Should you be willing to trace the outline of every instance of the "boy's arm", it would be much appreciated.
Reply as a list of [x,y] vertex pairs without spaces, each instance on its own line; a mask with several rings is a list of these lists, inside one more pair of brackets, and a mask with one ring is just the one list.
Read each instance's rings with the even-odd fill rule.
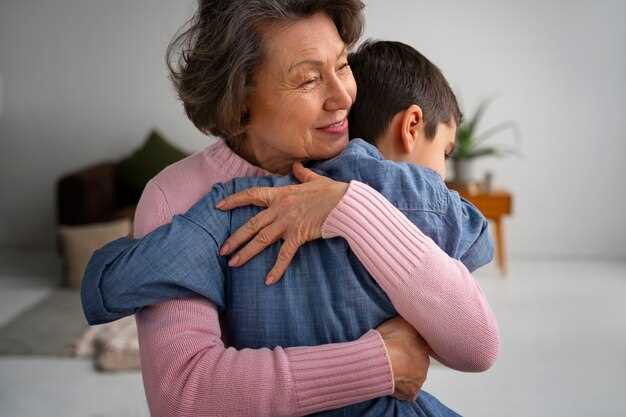
[[449,197],[452,209],[458,212],[458,218],[460,241],[457,251],[457,256],[466,266],[470,271],[474,271],[479,268],[491,262],[494,256],[494,247],[493,240],[489,231],[489,225],[488,221],[480,211],[476,207],[466,200],[458,195],[456,191],[450,191]]
[[224,306],[224,283],[225,259],[218,254],[221,239],[228,229],[227,214],[214,208],[215,203],[224,197],[221,187],[216,187],[185,214],[174,216],[171,223],[163,225],[141,239],[133,240],[122,238],[112,242],[95,252],[86,269],[81,287],[81,295],[85,316],[90,324],[106,323],[134,313],[143,307],[166,300],[201,295],[209,299],[222,310]]
[[86,269],[81,286],[81,297],[86,318],[90,325],[109,322],[133,314],[143,307],[167,300],[201,295],[209,299],[222,310],[224,306],[222,261],[217,254],[218,246],[214,239],[201,228],[183,216],[175,216],[172,222],[159,228],[142,239],[136,240],[121,238],[106,245],[94,253]]

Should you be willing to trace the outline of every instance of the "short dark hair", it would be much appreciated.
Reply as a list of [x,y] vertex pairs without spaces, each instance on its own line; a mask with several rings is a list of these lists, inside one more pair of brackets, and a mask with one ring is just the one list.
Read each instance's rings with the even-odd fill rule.
[[358,50],[350,54],[348,59],[357,84],[357,99],[349,114],[350,138],[361,138],[373,144],[386,131],[395,115],[414,104],[421,107],[425,123],[425,133],[427,138],[432,139],[436,134],[438,123],[449,123],[453,120],[458,126],[463,118],[455,96],[440,70],[417,50],[401,42],[368,40],[361,45]]
[[166,58],[171,78],[179,97],[182,101],[187,115],[197,128],[204,132],[223,137],[231,147],[236,149],[243,138],[243,128],[247,121],[246,99],[252,88],[253,72],[262,61],[264,48],[260,31],[264,25],[275,23],[288,23],[311,16],[319,12],[325,13],[334,23],[343,41],[349,46],[354,45],[361,35],[363,28],[362,10],[364,6],[360,0],[200,0],[196,13],[181,30],[168,47]]

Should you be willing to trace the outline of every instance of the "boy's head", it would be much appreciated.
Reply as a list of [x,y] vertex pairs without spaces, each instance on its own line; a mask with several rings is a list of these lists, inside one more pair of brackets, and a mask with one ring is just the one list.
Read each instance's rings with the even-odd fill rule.
[[349,113],[350,138],[361,138],[377,146],[387,159],[415,163],[430,167],[445,177],[445,158],[453,151],[456,128],[461,122],[462,116],[455,96],[441,71],[425,57],[413,48],[400,42],[386,41],[367,41],[348,57],[358,88],[357,99]]

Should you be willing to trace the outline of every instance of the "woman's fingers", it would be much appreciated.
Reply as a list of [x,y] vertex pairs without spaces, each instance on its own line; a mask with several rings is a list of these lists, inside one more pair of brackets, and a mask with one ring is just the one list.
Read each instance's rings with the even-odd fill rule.
[[223,199],[223,200],[216,204],[216,208],[223,210],[229,210],[238,207],[250,205],[253,205],[261,207],[267,207],[271,205],[271,203],[276,195],[280,191],[278,188],[266,187],[253,187],[233,194]]
[[281,223],[272,223],[259,231],[253,239],[240,250],[230,259],[228,265],[232,267],[236,267],[242,265],[255,256],[268,246],[280,239],[287,227]]
[[271,285],[279,281],[282,277],[288,266],[291,262],[301,244],[295,241],[287,239],[281,246],[276,263],[272,269],[268,274],[265,281],[266,285]]
[[249,220],[248,222],[239,228],[225,241],[220,250],[220,255],[224,256],[229,254],[251,239],[262,229],[273,222],[276,217],[271,208],[262,211]]
[[349,184],[335,181],[306,168],[300,163],[295,163],[294,168],[294,176],[304,183],[274,188],[268,187],[259,187],[247,189],[226,198],[215,207],[226,210],[251,204],[269,208],[258,214],[235,232],[225,241],[220,250],[221,255],[230,254],[245,244],[228,262],[229,267],[237,267],[242,265],[282,237],[285,241],[281,247],[278,260],[268,275],[266,281],[268,285],[277,282],[283,275],[298,249],[303,243],[321,237],[321,228],[328,215],[346,192]]

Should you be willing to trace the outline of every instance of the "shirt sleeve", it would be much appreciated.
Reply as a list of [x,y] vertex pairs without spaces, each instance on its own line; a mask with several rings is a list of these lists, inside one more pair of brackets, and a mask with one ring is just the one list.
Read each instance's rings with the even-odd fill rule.
[[214,239],[202,228],[184,216],[174,216],[172,223],[160,227],[143,238],[136,240],[121,238],[108,244],[94,254],[87,267],[82,284],[81,293],[86,318],[90,324],[100,324],[133,314],[143,307],[161,302],[166,300],[201,295],[212,301],[220,310],[224,308],[224,284],[223,261],[217,254],[218,246]]
[[324,239],[339,236],[346,239],[354,253],[389,297],[398,313],[414,327],[426,340],[440,361],[451,368],[464,371],[482,371],[491,367],[498,355],[500,340],[496,319],[480,287],[463,263],[450,257],[428,236],[424,233],[382,195],[370,186],[357,181],[351,181],[348,190],[340,202],[331,212],[321,228]]
[[95,252],[87,266],[82,283],[81,292],[85,314],[89,324],[97,324],[118,319],[137,312],[140,308],[166,300],[201,295],[213,302],[221,311],[224,307],[224,281],[226,265],[225,259],[217,254],[220,245],[228,231],[228,214],[214,208],[215,203],[224,197],[223,189],[217,186],[184,214],[173,216],[171,223],[164,224],[140,239],[133,240],[122,238],[112,242]]
[[[141,366],[147,399],[152,417],[186,416],[209,417],[220,415],[237,417],[300,416],[348,405],[390,394],[394,391],[392,370],[382,338],[378,332],[371,330],[356,341],[308,347],[236,350],[223,345],[217,306],[209,300],[196,297],[168,301],[142,309],[136,316],[140,346]],[[152,183],[144,192],[137,209],[135,223],[135,237],[141,237],[171,220],[165,194]]]
[[456,211],[457,224],[460,230],[460,234],[458,249],[455,258],[459,259],[470,271],[474,271],[481,267],[490,263],[494,257],[494,247],[493,240],[490,233],[488,221],[480,211],[468,201],[460,197],[457,192],[450,191],[449,197],[450,199],[451,210]]

